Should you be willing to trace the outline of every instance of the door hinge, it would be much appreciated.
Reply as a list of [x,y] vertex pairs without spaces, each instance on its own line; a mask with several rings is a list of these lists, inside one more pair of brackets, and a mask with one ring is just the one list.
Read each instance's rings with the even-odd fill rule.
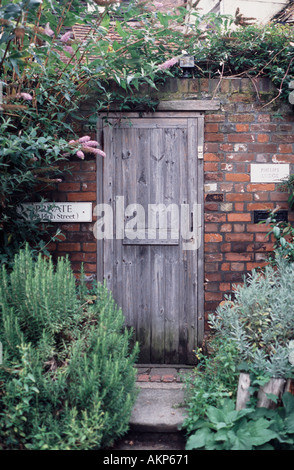
[[201,145],[202,146],[198,146],[198,159],[203,159],[203,146]]

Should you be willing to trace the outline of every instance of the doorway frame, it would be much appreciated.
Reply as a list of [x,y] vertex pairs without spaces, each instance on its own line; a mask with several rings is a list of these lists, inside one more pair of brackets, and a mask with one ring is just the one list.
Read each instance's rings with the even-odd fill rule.
[[[202,225],[200,246],[198,250],[197,263],[197,278],[199,282],[197,304],[197,317],[195,320],[197,323],[197,333],[196,342],[197,346],[201,346],[203,342],[205,329],[205,294],[204,241],[205,224],[204,215],[204,111],[217,111],[220,107],[220,100],[179,100],[177,101],[164,101],[160,102],[155,112],[139,112],[110,110],[103,112],[99,112],[97,124],[97,140],[104,148],[103,135],[103,120],[105,117],[121,119],[122,115],[131,118],[141,118],[145,117],[164,118],[197,118],[197,154],[198,170],[197,203],[201,205],[201,217]],[[107,163],[107,155],[106,158],[101,158],[97,159],[97,204],[103,203],[104,182],[103,173],[104,167]],[[97,282],[103,282],[104,274],[103,266],[104,254],[104,244],[102,240],[97,240]],[[191,148],[192,143],[188,142],[188,152],[196,150]]]

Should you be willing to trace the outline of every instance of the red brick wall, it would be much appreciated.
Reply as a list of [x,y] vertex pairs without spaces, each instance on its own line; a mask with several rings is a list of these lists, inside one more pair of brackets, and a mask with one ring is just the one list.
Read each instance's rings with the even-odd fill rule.
[[[275,184],[250,183],[250,163],[294,163],[293,145],[294,141],[294,113],[291,105],[275,100],[269,105],[265,105],[277,94],[268,80],[260,80],[254,84],[248,79],[223,79],[221,83],[217,80],[195,79],[170,79],[160,92],[163,99],[219,99],[221,103],[220,111],[205,112],[205,147],[204,160],[205,182],[205,303],[206,319],[209,312],[213,312],[226,293],[232,292],[234,283],[241,283],[246,272],[253,268],[263,265],[272,249],[272,242],[266,238],[267,227],[253,223],[253,210],[273,209],[278,205],[284,209],[288,209],[287,194],[280,192]],[[93,224],[89,223],[60,225],[66,240],[54,243],[51,248],[59,255],[69,253],[75,272],[80,269],[81,262],[84,262],[85,271],[88,276],[96,275],[96,241],[92,232]],[[72,161],[72,175],[65,175],[63,182],[59,184],[59,193],[55,196],[58,201],[86,201],[96,203],[96,170],[95,161],[88,158],[84,161]],[[289,220],[294,221],[293,213],[289,211]]]
[[[90,223],[89,222],[81,223],[74,222],[63,224],[54,224],[54,228],[60,228],[62,233],[58,240],[50,244],[49,248],[55,257],[68,255],[74,272],[78,275],[81,269],[81,264],[83,263],[85,275],[90,279],[95,279],[97,268],[96,264],[97,256],[97,245],[96,240],[93,234],[93,228],[94,222]],[[94,209],[96,202],[96,160],[88,156],[84,161],[76,158],[59,166],[62,168],[70,169],[70,173],[65,169],[62,180],[62,182],[58,184],[57,191],[50,195],[55,201],[64,202],[92,202]]]
[[[280,191],[277,184],[267,183],[250,183],[250,163],[294,163],[293,147],[294,139],[294,113],[291,106],[275,101],[270,105],[264,106],[277,94],[266,79],[255,84],[262,102],[260,102],[253,85],[250,80],[226,80],[221,84],[218,94],[222,104],[220,112],[206,113],[205,120],[205,152],[204,156],[205,188],[205,305],[206,315],[214,310],[225,294],[233,291],[233,285],[242,282],[245,274],[252,269],[264,265],[272,248],[272,242],[266,235],[268,227],[254,223],[253,210],[273,210],[278,205],[282,209],[288,209],[287,194]],[[208,91],[215,83],[203,84]],[[289,220],[294,221],[293,213],[289,212]]]

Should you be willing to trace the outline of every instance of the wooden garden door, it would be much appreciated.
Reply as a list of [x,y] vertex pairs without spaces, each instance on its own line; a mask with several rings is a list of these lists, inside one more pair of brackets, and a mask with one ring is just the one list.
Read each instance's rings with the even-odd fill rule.
[[194,364],[195,356],[193,351],[202,340],[204,320],[203,315],[203,247],[202,236],[203,218],[202,214],[203,200],[203,115],[193,112],[159,112],[145,115],[129,113],[122,116],[111,114],[100,120],[99,138],[103,140],[106,157],[98,170],[98,204],[104,204],[104,208],[100,205],[97,214],[98,232],[98,279],[105,279],[126,318],[126,324],[134,328],[136,340],[140,343],[140,363]]

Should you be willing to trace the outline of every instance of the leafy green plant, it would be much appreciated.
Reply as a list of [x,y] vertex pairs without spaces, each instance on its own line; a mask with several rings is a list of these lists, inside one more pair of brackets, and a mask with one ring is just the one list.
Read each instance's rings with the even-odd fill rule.
[[235,398],[236,394],[239,374],[238,364],[239,360],[239,355],[234,343],[225,341],[221,338],[212,337],[208,339],[209,349],[209,353],[199,348],[196,352],[197,365],[192,372],[184,376],[185,399],[187,407],[187,416],[183,424],[183,426],[189,435],[194,429],[195,422],[201,417],[205,416],[209,406],[219,406],[224,398]]
[[288,263],[285,259],[278,257],[276,261],[276,266],[266,266],[262,273],[254,269],[244,280],[244,284],[236,287],[233,301],[230,295],[226,297],[226,301],[219,306],[214,314],[209,316],[209,323],[215,334],[225,340],[234,342],[242,359],[251,365],[256,372],[263,371],[272,377],[290,377],[292,373],[292,367],[289,361],[289,342],[294,338],[293,305],[292,289],[294,278],[294,268],[292,263]]
[[269,217],[265,220],[260,223],[264,223],[270,227],[270,229],[267,234],[268,237],[273,236],[274,238],[273,253],[270,255],[269,260],[272,265],[276,264],[276,258],[282,258],[290,263],[294,261],[294,245],[293,241],[294,237],[294,229],[290,222],[282,221],[277,221],[277,208],[269,213]]
[[196,432],[191,435],[187,440],[186,449],[191,450],[195,449],[206,450],[294,450],[294,398],[291,394],[287,393],[283,397],[283,407],[273,410],[261,408],[247,408],[240,410],[236,410],[234,401],[229,399],[224,400],[223,406],[218,408],[211,406],[207,409],[207,418],[200,418],[195,424]]
[[[12,3],[8,0],[2,0],[0,7],[0,24],[1,28],[0,49],[1,96],[0,145],[0,261],[7,263],[12,260],[15,253],[28,242],[35,248],[42,248],[42,243],[47,237],[46,226],[38,220],[22,220],[16,210],[20,204],[30,200],[42,201],[46,190],[55,190],[63,175],[59,168],[60,162],[73,156],[82,159],[86,156],[105,155],[99,148],[100,143],[89,139],[85,142],[82,127],[86,121],[85,133],[95,130],[97,106],[93,106],[86,118],[79,106],[95,91],[96,95],[94,102],[104,106],[113,101],[117,93],[121,108],[137,105],[138,98],[121,96],[127,91],[132,94],[142,82],[155,87],[154,80],[157,72],[162,76],[169,71],[159,70],[160,61],[173,49],[167,44],[155,62],[155,42],[160,43],[176,34],[169,29],[168,15],[161,15],[159,25],[154,27],[154,17],[133,2],[126,6],[111,2],[88,2],[91,9],[77,1],[19,0]],[[71,30],[74,25],[87,28],[82,40],[75,39]],[[132,27],[132,21],[139,18],[146,23],[146,30]],[[108,81],[117,85],[116,91],[107,91]],[[154,109],[156,101],[140,100]],[[116,35],[114,40],[109,33],[113,24]],[[175,20],[180,20],[181,15],[176,15]],[[99,5],[106,6],[102,11]]]
[[288,201],[291,209],[292,207],[293,209],[294,199],[294,175],[292,174],[290,174],[287,179],[286,177],[279,185],[280,190],[286,192],[288,192],[289,196]]
[[123,313],[117,307],[110,293],[100,284],[86,291],[84,284],[78,288],[68,260],[60,258],[55,269],[51,259],[43,259],[40,254],[36,262],[27,248],[16,255],[13,270],[9,273],[3,266],[0,277],[0,338],[3,349],[3,361],[0,367],[0,446],[4,449],[40,449],[61,450],[72,449],[83,450],[104,448],[127,431],[130,416],[136,395],[135,383],[136,373],[134,366],[138,351],[137,344],[132,348],[132,332],[125,329]]

